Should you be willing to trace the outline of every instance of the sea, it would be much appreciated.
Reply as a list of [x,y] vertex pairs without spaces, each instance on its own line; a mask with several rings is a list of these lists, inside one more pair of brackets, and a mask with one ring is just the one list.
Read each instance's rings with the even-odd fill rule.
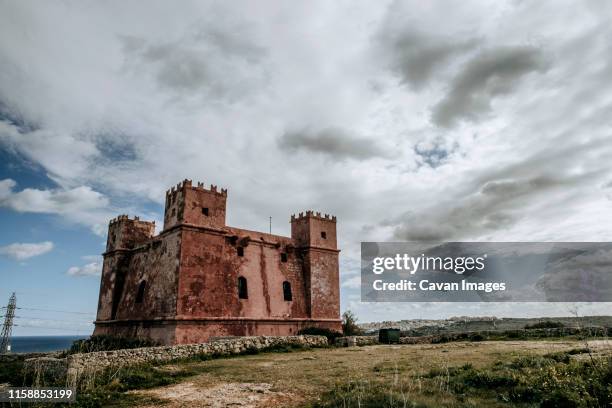
[[43,352],[59,351],[68,349],[72,344],[76,340],[88,338],[90,336],[78,336],[72,335],[70,336],[13,336],[11,339],[11,353],[18,353]]

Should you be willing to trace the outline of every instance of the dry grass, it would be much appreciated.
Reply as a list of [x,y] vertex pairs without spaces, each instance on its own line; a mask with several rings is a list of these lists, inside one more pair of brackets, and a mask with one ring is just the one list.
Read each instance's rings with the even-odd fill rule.
[[[288,353],[269,353],[199,362],[181,363],[181,368],[200,373],[185,380],[189,388],[202,395],[203,390],[214,390],[225,384],[243,384],[247,383],[270,384],[269,395],[260,406],[268,406],[271,397],[275,399],[275,406],[292,406],[307,405],[317,401],[323,393],[341,384],[352,382],[356,384],[400,384],[407,399],[428,406],[456,406],[458,397],[448,390],[449,384],[444,375],[433,377],[427,375],[433,370],[443,371],[469,363],[475,368],[490,366],[500,361],[507,362],[519,357],[541,355],[549,353],[567,351],[585,346],[583,342],[571,340],[558,341],[522,341],[464,342],[430,345],[371,346],[350,348],[318,349]],[[460,406],[480,405],[485,403],[489,406],[508,406],[485,395],[473,395],[460,401]],[[589,347],[597,354],[609,354],[610,348],[606,340],[589,342]],[[164,398],[163,387],[149,391],[138,391],[142,396],[152,393],[157,397]],[[186,406],[178,400],[168,400],[168,406]],[[194,401],[188,406],[209,406],[201,398],[199,403]]]

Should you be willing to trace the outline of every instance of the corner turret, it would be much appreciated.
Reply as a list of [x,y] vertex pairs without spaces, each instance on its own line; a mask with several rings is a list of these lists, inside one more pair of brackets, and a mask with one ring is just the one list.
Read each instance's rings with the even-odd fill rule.
[[109,222],[107,242],[106,251],[133,249],[136,246],[145,242],[154,236],[155,230],[155,221],[141,221],[138,216],[131,219],[126,215],[120,215]]
[[314,247],[322,249],[326,249],[337,250],[336,223],[336,217],[326,214],[323,216],[320,212],[306,211],[307,212],[291,216],[291,236],[299,247]]
[[164,220],[164,231],[177,225],[184,224],[219,229],[225,227],[227,189],[220,189],[215,185],[211,185],[209,189],[205,188],[203,183],[198,182],[194,187],[191,180],[185,179],[184,181],[166,192],[166,196]]

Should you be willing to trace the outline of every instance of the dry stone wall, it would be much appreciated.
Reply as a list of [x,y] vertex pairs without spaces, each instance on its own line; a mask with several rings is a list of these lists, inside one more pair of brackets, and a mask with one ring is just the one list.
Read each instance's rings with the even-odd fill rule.
[[379,344],[378,337],[376,336],[348,336],[344,337],[340,337],[335,340],[335,344],[338,346],[350,347],[357,346],[363,346],[370,345]]
[[160,363],[200,356],[218,356],[239,354],[251,351],[261,351],[272,348],[286,346],[319,347],[327,346],[328,342],[326,336],[318,336],[305,335],[301,336],[271,336],[241,337],[234,339],[220,340],[207,343],[153,347],[75,354],[62,359],[32,359],[26,360],[25,370],[42,378],[52,377],[48,371],[53,371],[53,377],[58,374],[65,375],[67,386],[73,388],[86,386],[94,380],[97,376],[110,369],[115,370],[124,367],[147,363]]

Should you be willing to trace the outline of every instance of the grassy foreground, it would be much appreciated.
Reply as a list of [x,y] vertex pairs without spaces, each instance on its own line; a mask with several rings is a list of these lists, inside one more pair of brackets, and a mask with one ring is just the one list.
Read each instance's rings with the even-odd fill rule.
[[271,352],[202,361],[191,360],[154,367],[149,366],[126,369],[116,373],[94,392],[80,395],[78,406],[128,406],[157,407],[224,406],[347,407],[554,407],[606,407],[612,405],[612,372],[610,360],[612,346],[605,340],[590,341],[587,348],[584,341],[570,340],[464,342],[420,345],[397,345],[297,350],[287,353]]

